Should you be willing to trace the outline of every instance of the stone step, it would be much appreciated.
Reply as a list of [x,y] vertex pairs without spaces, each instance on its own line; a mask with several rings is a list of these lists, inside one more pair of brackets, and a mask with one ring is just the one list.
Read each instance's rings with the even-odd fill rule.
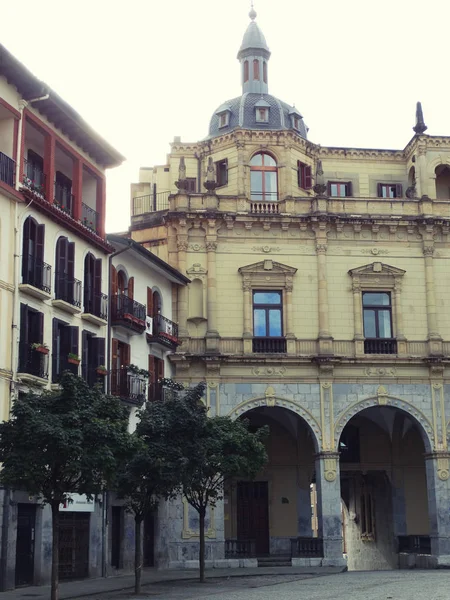
[[269,557],[262,557],[257,559],[258,563],[258,567],[291,567],[292,565],[291,558],[286,556],[271,556]]

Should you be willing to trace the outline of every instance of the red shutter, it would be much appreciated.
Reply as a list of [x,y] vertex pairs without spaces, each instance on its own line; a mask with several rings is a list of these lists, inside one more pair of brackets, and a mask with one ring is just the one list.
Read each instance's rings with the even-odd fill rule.
[[383,197],[382,189],[382,185],[383,184],[379,183],[377,185],[377,196],[379,197]]
[[402,188],[402,184],[396,184],[396,196],[397,198],[401,198],[403,194]]
[[311,189],[312,185],[312,170],[311,166],[307,165],[304,165],[304,175],[305,173],[304,182],[304,188],[307,189]]
[[128,296],[130,299],[134,299],[134,277],[130,277],[128,283]]
[[153,293],[151,288],[149,287],[147,287],[147,315],[152,316],[153,316]]
[[123,346],[123,350],[122,359],[124,365],[129,365],[130,363],[130,345],[125,343],[121,346]]
[[328,196],[331,196],[331,183],[329,180],[327,183],[327,192]]
[[353,196],[352,182],[350,181],[351,182],[347,182],[346,187],[346,196],[350,197],[354,197]]
[[157,375],[158,381],[164,378],[164,361],[160,359],[158,359],[156,364],[157,370]]
[[113,338],[112,340],[111,347],[111,359],[112,367],[113,369],[117,369],[118,363],[118,345],[119,343],[117,339]]
[[155,369],[155,358],[153,355],[149,355],[148,357],[148,361],[149,381],[154,384],[157,380]]
[[297,174],[298,186],[301,187],[302,187],[302,165],[301,161],[298,160],[297,163]]
[[118,275],[117,270],[112,264],[111,267],[111,295],[117,295],[118,291]]

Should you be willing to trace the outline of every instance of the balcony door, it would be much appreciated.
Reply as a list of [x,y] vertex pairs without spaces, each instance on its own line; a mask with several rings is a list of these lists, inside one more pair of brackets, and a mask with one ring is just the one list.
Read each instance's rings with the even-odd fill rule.
[[130,363],[130,345],[113,338],[112,341],[112,358],[111,381],[111,393],[114,395],[126,398],[128,395],[128,374],[127,367]]
[[90,253],[88,253],[85,258],[84,273],[84,312],[100,316],[101,310],[101,296],[102,274],[102,259],[97,259]]
[[69,242],[68,237],[60,237],[57,242],[56,249],[55,294],[56,299],[61,299],[73,305],[74,295],[74,256],[75,246],[74,242]]
[[53,322],[52,364],[52,380],[54,383],[58,381],[65,370],[71,371],[74,375],[78,375],[78,365],[69,362],[69,353],[78,356],[78,327],[70,326],[54,317]]
[[253,482],[242,481],[237,483],[237,534],[238,540],[255,542],[255,548],[258,556],[269,555],[269,522],[268,499],[268,482],[261,481]]
[[20,304],[20,311],[21,318],[20,327],[19,360],[19,371],[28,373],[40,377],[44,376],[45,364],[44,356],[32,348],[32,344],[43,342],[43,335],[44,317],[43,313],[39,312],[25,304]]
[[44,266],[43,262],[44,252],[44,238],[45,226],[38,224],[36,220],[30,216],[25,220],[23,230],[22,259],[22,282],[41,289],[43,285],[43,270]]

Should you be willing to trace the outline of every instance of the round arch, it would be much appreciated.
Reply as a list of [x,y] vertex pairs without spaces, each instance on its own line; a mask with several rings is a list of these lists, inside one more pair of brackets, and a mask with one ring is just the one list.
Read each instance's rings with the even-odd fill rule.
[[345,426],[352,418],[368,408],[375,407],[391,407],[405,412],[415,423],[421,433],[425,448],[426,453],[432,452],[435,440],[434,439],[433,428],[427,417],[418,409],[408,402],[396,397],[385,395],[386,396],[370,397],[356,403],[347,408],[338,418],[335,423],[334,432],[334,444],[335,450],[337,453],[340,437]]
[[284,409],[293,413],[300,417],[308,425],[312,435],[315,451],[319,452],[321,447],[322,437],[321,427],[313,415],[303,407],[292,400],[273,396],[265,396],[251,399],[244,401],[231,409],[227,416],[234,420],[248,412],[254,409],[264,407],[276,407]]

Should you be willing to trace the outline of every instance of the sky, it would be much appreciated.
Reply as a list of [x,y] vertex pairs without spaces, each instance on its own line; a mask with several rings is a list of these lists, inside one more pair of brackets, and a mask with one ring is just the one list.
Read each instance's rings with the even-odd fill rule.
[[[125,231],[129,225],[130,183],[138,180],[138,167],[164,164],[173,136],[181,136],[182,141],[195,142],[207,136],[209,120],[217,106],[241,93],[239,64],[236,56],[249,19],[250,0],[128,0],[122,3],[103,0],[24,0],[1,4],[1,42],[26,66],[70,103],[89,124],[128,159],[122,166],[107,172],[107,231]],[[272,53],[269,65],[269,92],[300,110],[309,128],[309,140],[322,145],[375,148],[404,148],[413,134],[416,101],[421,100],[429,135],[450,135],[448,47],[449,0],[378,0],[370,3],[359,0],[254,0],[258,21]]]

